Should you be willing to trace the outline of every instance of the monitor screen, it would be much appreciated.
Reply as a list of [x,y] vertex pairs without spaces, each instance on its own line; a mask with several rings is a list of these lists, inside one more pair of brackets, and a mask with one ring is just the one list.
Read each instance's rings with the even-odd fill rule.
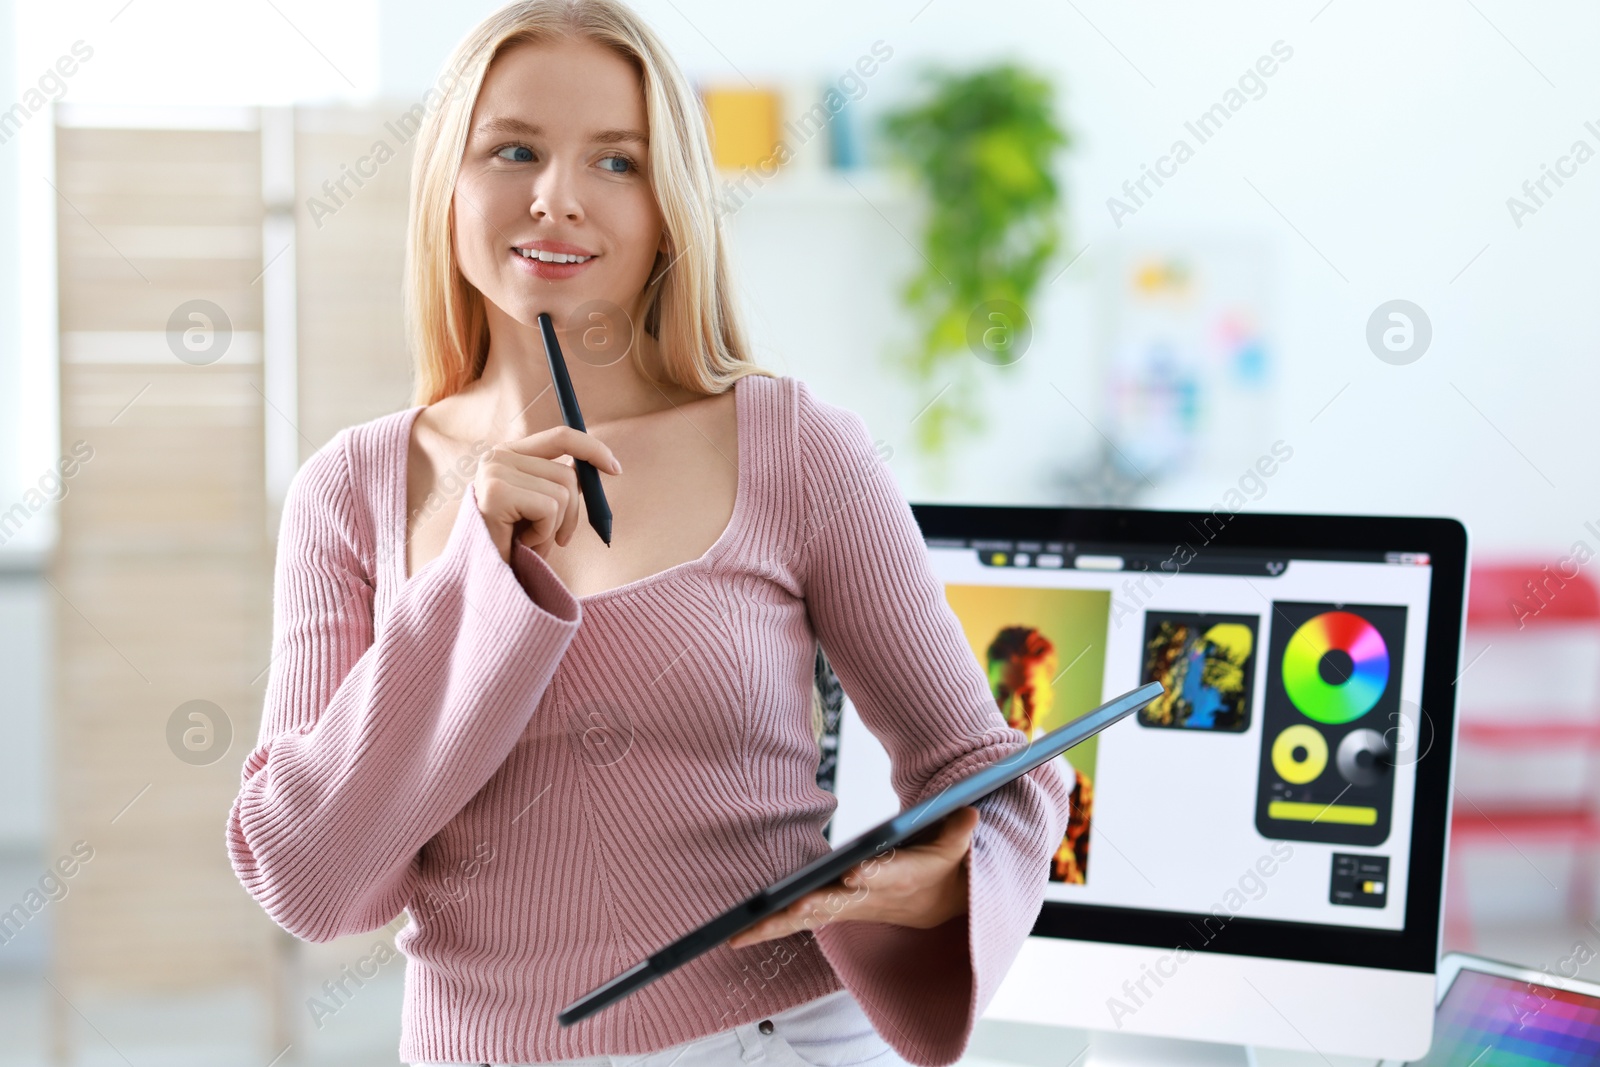
[[[1439,718],[1422,712],[1434,560],[1426,544],[1340,547],[1205,546],[1165,542],[981,536],[967,521],[969,536],[926,536],[931,564],[1000,710],[1012,725],[1035,737],[1146,681],[1164,682],[1165,697],[1060,758],[1073,798],[1071,822],[1050,864],[1045,903],[1115,910],[1123,921],[1141,912],[1183,919],[1135,941],[1205,949],[1224,928],[1286,923],[1324,928],[1323,944],[1337,944],[1341,928],[1395,934],[1406,930],[1419,765],[1433,747]],[[839,736],[835,841],[844,840],[899,809],[883,749],[846,704]],[[1246,951],[1276,955],[1272,941],[1257,939]]]

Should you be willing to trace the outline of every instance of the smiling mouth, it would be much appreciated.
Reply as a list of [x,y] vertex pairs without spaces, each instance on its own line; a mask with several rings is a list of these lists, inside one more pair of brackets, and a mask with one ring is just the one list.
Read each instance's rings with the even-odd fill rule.
[[594,255],[583,256],[532,249],[515,248],[512,250],[523,258],[543,263],[560,264],[578,264],[585,263],[598,257]]

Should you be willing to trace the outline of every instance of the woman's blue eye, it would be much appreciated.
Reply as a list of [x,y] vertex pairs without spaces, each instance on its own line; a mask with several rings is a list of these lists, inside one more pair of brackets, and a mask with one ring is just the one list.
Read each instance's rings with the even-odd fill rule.
[[[624,164],[630,169],[634,167],[633,161],[627,157],[623,156],[611,156],[606,158],[601,162],[619,162]],[[613,173],[626,173],[626,170],[618,170]]]
[[[523,145],[511,145],[501,149],[496,153],[499,158],[517,162],[528,162],[532,160],[532,150]],[[508,156],[507,153],[514,153]]]

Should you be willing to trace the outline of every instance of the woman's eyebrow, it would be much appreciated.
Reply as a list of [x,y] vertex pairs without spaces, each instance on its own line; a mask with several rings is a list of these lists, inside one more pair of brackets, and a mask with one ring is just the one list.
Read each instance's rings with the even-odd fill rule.
[[[532,137],[542,136],[545,132],[542,127],[512,117],[496,118],[485,119],[476,128],[477,134],[494,134],[501,133]],[[600,130],[592,135],[591,142],[609,144],[631,142],[643,147],[648,148],[648,137],[642,132],[629,129],[614,128]]]

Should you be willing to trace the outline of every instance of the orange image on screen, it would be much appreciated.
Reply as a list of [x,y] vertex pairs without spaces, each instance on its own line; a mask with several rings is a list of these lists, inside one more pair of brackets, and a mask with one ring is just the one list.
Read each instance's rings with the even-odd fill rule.
[[[1053,681],[1060,667],[1054,646],[1044,634],[1032,627],[1012,626],[1002,629],[987,649],[988,673],[993,694],[1009,725],[1023,732],[1030,741],[1047,732],[1041,724],[1054,705]],[[1071,811],[1066,835],[1052,860],[1051,880],[1084,885],[1086,878],[1093,790],[1091,780],[1074,766],[1075,783],[1071,795]]]
[[[1005,721],[1031,741],[1096,707],[1104,698],[1105,654],[1110,617],[1110,591],[1005,585],[945,584],[946,597],[989,684],[990,694]],[[1063,779],[1072,793],[1069,820],[1062,839],[1048,862],[1050,882],[1086,885],[1099,738],[1091,738],[1059,757]]]

